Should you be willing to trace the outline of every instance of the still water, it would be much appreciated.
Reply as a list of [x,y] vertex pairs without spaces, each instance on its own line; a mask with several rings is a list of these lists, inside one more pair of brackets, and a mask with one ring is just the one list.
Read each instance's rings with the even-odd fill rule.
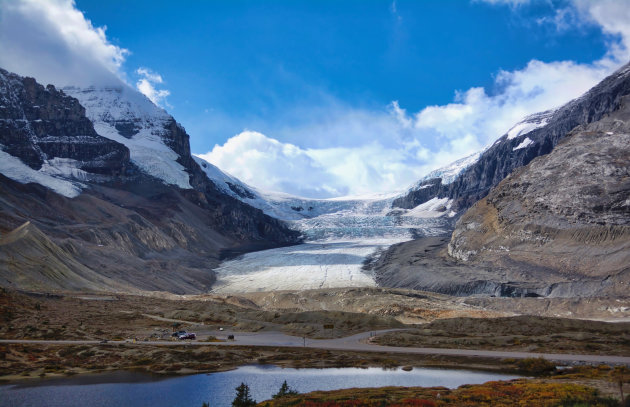
[[474,384],[494,380],[508,380],[518,377],[511,375],[461,370],[421,369],[416,368],[409,372],[399,369],[395,370],[346,368],[310,369],[285,369],[273,366],[244,366],[232,371],[217,373],[164,378],[158,378],[138,373],[122,372],[66,378],[40,380],[0,386],[0,406],[13,406],[81,407],[88,406],[96,407],[107,406],[200,407],[204,401],[215,407],[230,406],[235,394],[235,389],[242,381],[249,385],[254,399],[261,401],[268,399],[278,390],[284,380],[293,388],[302,393],[317,390],[329,390],[358,387],[407,386],[442,386],[454,388],[464,384]]

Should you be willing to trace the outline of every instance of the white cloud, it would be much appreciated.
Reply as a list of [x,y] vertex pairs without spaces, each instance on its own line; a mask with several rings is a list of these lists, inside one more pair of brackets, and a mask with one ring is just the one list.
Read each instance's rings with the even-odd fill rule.
[[223,145],[214,147],[212,151],[199,156],[244,181],[266,190],[282,191],[296,195],[314,197],[327,197],[343,195],[348,193],[334,176],[330,173],[305,150],[289,143],[282,143],[257,132],[245,131],[229,139]]
[[[590,64],[579,64],[569,61],[546,63],[534,60],[519,71],[499,71],[495,78],[496,94],[489,94],[482,88],[475,87],[463,92],[456,92],[453,103],[440,106],[429,106],[414,114],[409,114],[396,102],[379,111],[362,110],[335,105],[328,117],[315,122],[282,130],[283,136],[291,132],[315,140],[309,148],[302,148],[256,133],[247,131],[231,138],[222,146],[218,145],[201,157],[250,184],[261,188],[312,197],[321,197],[391,192],[404,189],[429,172],[479,150],[492,143],[526,115],[557,107],[582,94],[596,84],[619,65],[608,57]],[[347,144],[336,148],[327,146],[341,144],[341,139]]]
[[[130,54],[128,50],[112,43],[106,36],[106,27],[95,27],[77,7],[73,0],[0,0],[0,67],[25,76],[32,76],[42,83],[51,83],[59,87],[70,85],[78,86],[103,85],[120,85],[127,82],[123,67],[126,56]],[[163,82],[162,77],[147,68],[140,68],[135,71],[140,77],[135,86],[154,103],[169,106],[165,99],[171,92],[155,87]]]
[[157,89],[155,85],[164,83],[161,76],[147,68],[140,68],[136,70],[136,73],[142,77],[136,82],[136,88],[154,103],[154,104],[162,106],[170,106],[166,100],[166,97],[170,96],[170,91],[163,89]]
[[572,0],[575,6],[583,20],[592,22],[600,26],[603,32],[620,38],[620,42],[612,42],[608,45],[610,49],[608,57],[625,63],[630,57],[630,2],[627,0],[600,0],[596,1],[588,0]]
[[51,83],[59,86],[120,83],[120,69],[129,51],[111,43],[106,37],[106,27],[94,27],[90,20],[86,19],[81,11],[77,10],[73,0],[48,0],[44,1],[30,0],[9,1],[3,0],[0,4],[0,65],[6,69],[20,74],[32,76],[44,83]]

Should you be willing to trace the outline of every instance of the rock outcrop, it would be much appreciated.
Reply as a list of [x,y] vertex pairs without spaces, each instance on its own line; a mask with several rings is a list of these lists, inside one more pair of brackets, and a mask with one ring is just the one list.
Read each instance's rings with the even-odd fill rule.
[[0,69],[0,144],[4,151],[19,159],[33,169],[38,170],[45,164],[56,158],[72,160],[75,168],[88,173],[112,175],[124,175],[129,165],[129,151],[124,145],[108,139],[97,134],[89,119],[85,115],[85,110],[76,99],[68,96],[51,85],[45,88],[32,78],[24,78]]
[[[553,283],[541,295],[572,295],[581,291],[578,286],[592,282],[594,292],[630,292],[630,106],[626,97],[621,108],[605,119],[588,126],[575,129],[548,155],[536,159],[504,180],[485,198],[479,201],[460,218],[447,249],[451,256],[468,263],[489,262],[505,267],[515,263],[522,264],[524,276],[534,281]],[[538,270],[545,269],[544,275],[532,274],[528,276],[527,269]]]

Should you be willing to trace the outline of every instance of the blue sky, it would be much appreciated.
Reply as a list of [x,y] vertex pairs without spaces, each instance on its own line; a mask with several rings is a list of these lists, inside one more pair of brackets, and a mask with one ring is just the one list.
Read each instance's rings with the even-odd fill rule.
[[524,115],[555,107],[579,95],[629,59],[627,42],[630,37],[630,0],[590,0],[366,1],[179,1],[15,0],[0,0],[4,17],[0,27],[0,40],[13,40],[13,49],[1,49],[0,64],[58,85],[96,83],[111,73],[144,93],[170,112],[190,133],[192,151],[256,187],[314,197],[384,193],[403,189],[431,170],[483,148],[503,134]]
[[[192,150],[202,153],[248,127],[268,134],[309,119],[296,114],[306,108],[317,118],[333,98],[352,106],[379,109],[396,100],[409,111],[417,111],[428,105],[443,104],[451,102],[455,91],[481,85],[493,92],[493,76],[500,69],[513,70],[522,68],[533,58],[543,61],[570,60],[587,63],[599,58],[606,52],[606,38],[595,24],[559,33],[555,26],[534,24],[532,20],[551,14],[555,8],[545,3],[520,8],[516,14],[511,8],[461,1],[399,1],[394,4],[390,1],[259,1],[197,2],[193,6],[171,1],[111,1],[77,0],[77,7],[97,26],[106,26],[110,41],[131,51],[126,64],[129,77],[134,78],[134,66],[147,66],[160,73],[171,93],[167,99],[170,111],[193,133]],[[307,147],[318,147],[318,140],[281,131],[277,138]]]

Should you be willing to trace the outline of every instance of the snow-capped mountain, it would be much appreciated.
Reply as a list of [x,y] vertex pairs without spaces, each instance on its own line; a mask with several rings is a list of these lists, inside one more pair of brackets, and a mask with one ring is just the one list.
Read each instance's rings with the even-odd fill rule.
[[189,136],[173,118],[136,91],[126,86],[110,88],[67,89],[68,93],[79,96],[80,101],[51,85],[44,87],[33,80],[0,69],[0,285],[29,290],[160,290],[180,293],[205,292],[215,280],[213,269],[226,254],[276,247],[300,242],[299,234],[285,224],[225,193],[208,178],[190,154]]
[[88,88],[64,87],[63,92],[77,99],[86,110],[86,115],[92,122],[97,133],[104,137],[122,144],[129,148],[131,161],[144,172],[161,180],[167,184],[171,184],[186,189],[192,188],[189,181],[190,175],[179,161],[181,156],[173,149],[172,128],[177,127],[183,132],[183,128],[166,112],[154,104],[142,94],[126,86],[122,85],[118,87]]
[[46,89],[31,78],[24,78],[0,69],[0,173],[22,183],[35,182],[45,186],[67,197],[74,197],[80,193],[83,181],[124,174],[129,168],[129,150],[120,144],[100,136],[94,129],[89,119],[85,118],[85,110],[76,99],[67,96],[50,85]]
[[434,198],[448,198],[453,200],[453,208],[457,211],[468,208],[480,199],[487,195],[489,191],[517,168],[526,165],[536,157],[547,154],[576,126],[588,124],[597,121],[620,106],[621,100],[630,93],[630,65],[625,65],[580,97],[554,110],[550,110],[528,116],[515,125],[492,145],[478,155],[465,158],[444,169],[436,171],[429,175],[409,189],[407,193],[393,201],[393,206],[405,209],[411,209]]

